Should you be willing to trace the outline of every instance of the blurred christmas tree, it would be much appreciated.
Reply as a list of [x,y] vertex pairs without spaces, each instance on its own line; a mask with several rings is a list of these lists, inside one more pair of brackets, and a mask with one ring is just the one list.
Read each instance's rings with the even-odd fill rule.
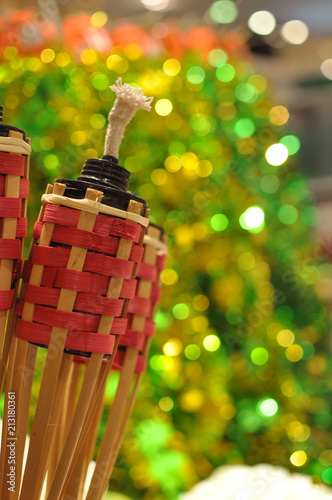
[[[329,397],[332,381],[328,365],[328,329],[326,315],[317,295],[320,274],[328,270],[327,255],[317,242],[310,243],[310,234],[316,218],[311,196],[291,157],[300,147],[299,139],[287,132],[288,110],[270,103],[266,79],[253,71],[240,36],[231,33],[220,39],[211,28],[196,28],[184,34],[175,26],[163,24],[152,30],[153,36],[134,26],[123,26],[107,33],[100,16],[82,16],[64,22],[65,45],[54,39],[54,25],[45,25],[35,48],[12,36],[18,26],[13,21],[2,35],[1,103],[5,105],[6,120],[29,131],[33,150],[29,215],[31,228],[46,184],[58,177],[75,177],[86,158],[101,155],[106,120],[113,96],[108,87],[120,74],[126,82],[139,84],[147,95],[155,96],[153,112],[129,126],[119,161],[132,173],[131,188],[150,203],[152,219],[164,226],[171,239],[171,252],[163,278],[165,289],[151,360],[111,483],[111,488],[138,499],[172,499],[222,463],[273,463],[313,475],[315,481],[332,484],[332,449],[327,450],[332,420]],[[107,394],[110,399],[113,387],[109,385]]]

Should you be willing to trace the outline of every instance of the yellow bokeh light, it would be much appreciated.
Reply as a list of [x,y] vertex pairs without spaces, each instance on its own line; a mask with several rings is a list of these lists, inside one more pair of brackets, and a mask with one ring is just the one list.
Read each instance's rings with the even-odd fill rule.
[[303,466],[306,463],[307,459],[307,455],[303,450],[299,450],[295,452],[290,456],[290,461],[294,466],[299,467]]
[[326,450],[320,454],[319,458],[319,462],[323,465],[328,466],[332,465],[332,449],[328,449]]
[[178,356],[182,351],[183,345],[182,347],[182,342],[177,338],[171,338],[165,343],[163,347],[163,351],[166,356]]
[[213,335],[208,335],[204,338],[203,343],[204,348],[208,351],[211,352],[213,352],[219,349],[221,343],[220,342],[220,338],[215,335],[211,334]]
[[195,222],[192,226],[195,236],[195,239],[198,241],[204,240],[206,238],[207,234],[207,230],[206,225],[202,222]]
[[95,27],[101,27],[105,25],[107,23],[108,19],[108,15],[103,11],[98,11],[94,13],[91,18],[91,24]]
[[219,105],[217,109],[218,115],[221,119],[226,120],[231,120],[236,114],[237,110],[234,104],[229,102],[224,102]]
[[292,380],[287,380],[281,383],[281,392],[287,397],[292,397],[296,395],[298,391],[297,384]]
[[95,51],[91,49],[87,49],[82,52],[80,57],[83,64],[86,65],[91,65],[96,63],[97,61],[97,55]]
[[194,233],[191,227],[186,225],[182,225],[182,226],[175,229],[174,233],[174,237],[176,242],[179,246],[186,247],[191,246],[193,242],[194,237]]
[[151,178],[152,182],[156,185],[163,185],[167,182],[168,176],[167,172],[163,169],[155,169],[151,174]]
[[198,158],[194,153],[190,152],[187,152],[182,155],[182,161],[184,169],[191,170],[195,170],[199,168],[199,162]]
[[255,153],[256,151],[256,144],[255,140],[251,137],[247,138],[241,138],[237,140],[236,145],[237,149],[241,155],[250,155]]
[[199,162],[199,176],[202,177],[207,177],[212,173],[213,169],[211,162],[207,160],[203,160]]
[[279,126],[281,126],[287,123],[289,119],[289,112],[286,107],[279,105],[272,107],[269,113],[269,118],[272,124]]
[[179,171],[182,165],[180,158],[179,158],[175,156],[171,156],[167,157],[164,163],[165,164],[165,168],[170,172],[174,172]]
[[47,151],[53,148],[54,146],[54,140],[52,136],[45,136],[40,139],[40,145],[43,150]]
[[141,57],[143,52],[142,51],[141,47],[137,44],[133,43],[134,44],[129,44],[125,49],[125,54],[128,59],[134,61],[140,58]]
[[84,152],[84,154],[85,158],[98,158],[98,151],[93,148],[87,148]]
[[209,323],[208,319],[204,316],[196,316],[198,317],[194,317],[191,321],[192,329],[196,332],[203,332],[208,328],[209,324]]
[[163,69],[166,74],[170,76],[174,76],[178,74],[179,73],[181,69],[181,65],[179,61],[176,59],[169,59],[167,60],[166,60],[163,66]]
[[58,53],[55,60],[56,64],[60,67],[64,67],[68,65],[70,62],[70,56],[68,53],[64,52],[59,52],[61,53]]
[[203,405],[204,401],[204,393],[200,390],[196,389],[192,389],[182,394],[179,398],[179,405],[185,410],[191,412],[195,412],[199,410]]
[[287,433],[291,440],[295,442],[304,442],[310,437],[311,431],[308,425],[302,423],[298,421],[292,421],[287,427]]
[[204,295],[198,295],[194,297],[193,302],[193,306],[195,310],[200,311],[205,311],[209,306],[209,299]]
[[173,108],[173,106],[171,102],[167,99],[160,99],[156,102],[155,107],[156,113],[161,116],[166,116],[170,114]]
[[31,82],[28,82],[23,86],[22,91],[25,96],[30,97],[34,95],[36,91],[36,85]]
[[175,270],[171,269],[164,269],[161,273],[160,279],[161,277],[161,282],[166,285],[171,285],[175,284],[178,280],[178,274]]
[[161,410],[167,412],[173,409],[174,405],[172,398],[165,396],[166,397],[162,397],[159,401],[159,406]]
[[116,72],[120,74],[124,73],[128,70],[129,66],[129,65],[128,61],[124,58],[123,58],[116,54],[109,56],[106,62],[107,67],[111,70]]
[[243,270],[248,271],[252,269],[255,265],[256,261],[255,262],[255,258],[251,253],[247,252],[244,252],[246,253],[242,253],[238,258],[238,266]]
[[73,144],[78,146],[84,144],[87,138],[85,132],[81,131],[76,131],[72,133],[71,137],[71,141]]
[[32,71],[32,72],[36,72],[40,70],[42,66],[42,62],[39,58],[35,57],[29,57],[31,58],[27,58],[25,65],[26,65],[26,69]]
[[301,346],[296,344],[295,344],[288,347],[285,352],[287,359],[292,362],[296,362],[302,359],[303,355],[303,350]]
[[168,115],[165,120],[165,123],[168,129],[173,130],[177,130],[181,127],[183,123],[183,119],[182,118],[179,114],[175,113],[171,113],[173,114]]
[[293,344],[295,337],[293,332],[287,329],[282,329],[284,330],[279,331],[277,335],[277,340],[278,344],[284,347],[287,347]]
[[254,86],[257,90],[260,93],[264,92],[267,87],[267,81],[263,76],[259,75],[252,75],[248,80],[248,82],[249,84]]
[[270,338],[275,339],[276,339],[278,332],[282,329],[282,325],[279,323],[272,323],[268,325],[267,329],[267,333]]
[[52,62],[55,58],[55,53],[53,49],[47,48],[42,51],[40,57],[41,61],[45,63],[48,63]]
[[235,416],[236,412],[236,408],[230,403],[224,403],[226,404],[222,404],[219,410],[219,412],[222,418],[226,420],[230,420]]
[[12,58],[15,58],[18,53],[18,51],[16,47],[12,46],[9,46],[5,48],[3,52],[6,59],[8,60]]

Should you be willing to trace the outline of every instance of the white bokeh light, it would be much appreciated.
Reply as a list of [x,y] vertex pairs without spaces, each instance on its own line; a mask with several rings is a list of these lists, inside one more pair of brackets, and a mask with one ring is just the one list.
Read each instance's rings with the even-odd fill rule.
[[307,25],[303,21],[297,20],[293,20],[284,24],[281,30],[281,34],[285,41],[292,44],[297,45],[303,44],[307,39],[309,35],[309,30]]
[[141,0],[141,2],[148,10],[157,11],[163,10],[167,8],[169,4],[169,0]]
[[242,228],[249,231],[261,228],[263,226],[265,217],[264,211],[258,206],[252,206],[247,209],[239,218],[239,222]]
[[273,166],[279,166],[283,164],[287,159],[289,155],[288,150],[283,144],[274,144],[268,148],[265,154],[266,159],[269,164]]
[[327,59],[322,63],[320,68],[321,70],[321,71],[326,78],[332,80],[332,59]]
[[251,15],[248,21],[248,25],[251,30],[255,33],[261,35],[268,35],[272,33],[276,26],[276,20],[273,14],[268,11],[258,11]]

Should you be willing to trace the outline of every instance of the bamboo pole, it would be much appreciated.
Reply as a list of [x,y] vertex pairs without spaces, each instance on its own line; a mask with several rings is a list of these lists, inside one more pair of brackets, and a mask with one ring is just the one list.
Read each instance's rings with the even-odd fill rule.
[[[93,457],[96,440],[97,442],[98,431],[103,411],[103,398],[100,398],[99,402],[94,408],[94,413],[92,421],[88,430],[85,436],[85,443],[79,454],[78,460],[77,460],[68,484],[65,490],[64,498],[74,498],[77,500],[82,500],[84,486],[89,465]],[[99,376],[100,380],[98,385],[102,384],[103,370],[101,370]]]

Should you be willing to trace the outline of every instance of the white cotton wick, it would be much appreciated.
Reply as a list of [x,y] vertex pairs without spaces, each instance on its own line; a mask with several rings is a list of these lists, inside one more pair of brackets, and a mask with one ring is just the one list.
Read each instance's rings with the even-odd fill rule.
[[108,118],[109,122],[106,134],[105,142],[104,155],[111,155],[118,159],[119,149],[124,133],[125,127],[131,120],[138,109],[151,110],[151,103],[154,97],[146,97],[143,93],[141,88],[133,87],[127,83],[123,84],[121,76],[117,80],[115,85],[109,86],[116,94],[116,99]]

